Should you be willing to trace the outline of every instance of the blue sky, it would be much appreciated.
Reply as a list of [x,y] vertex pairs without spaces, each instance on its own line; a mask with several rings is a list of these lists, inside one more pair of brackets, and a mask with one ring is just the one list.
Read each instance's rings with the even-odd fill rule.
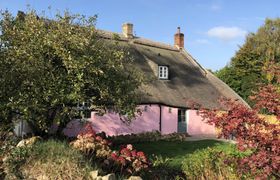
[[[121,25],[125,22],[130,22],[134,24],[134,30],[137,36],[173,45],[173,36],[178,26],[180,26],[182,31],[185,35],[185,47],[197,61],[205,67],[214,70],[220,69],[227,64],[238,49],[244,42],[245,37],[248,32],[255,32],[264,22],[265,18],[275,18],[280,16],[280,0],[171,0],[82,0],[0,0],[0,9],[4,10],[7,9],[15,14],[19,10],[27,10],[27,3],[38,12],[45,10],[50,18],[58,11],[62,12],[66,9],[73,13],[77,13],[89,16],[98,14],[97,28],[115,32],[121,32]],[[47,11],[49,6],[52,8],[51,12]]]

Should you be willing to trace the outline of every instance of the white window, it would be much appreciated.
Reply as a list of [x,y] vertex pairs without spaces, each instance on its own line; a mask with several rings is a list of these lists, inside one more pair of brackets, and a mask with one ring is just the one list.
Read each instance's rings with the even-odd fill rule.
[[159,73],[159,79],[168,79],[168,66],[159,66],[159,70],[158,75]]

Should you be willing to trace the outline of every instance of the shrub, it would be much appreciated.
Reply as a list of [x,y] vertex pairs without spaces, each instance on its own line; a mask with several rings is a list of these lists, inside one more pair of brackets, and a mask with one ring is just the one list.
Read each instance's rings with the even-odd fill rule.
[[81,151],[86,155],[93,157],[93,156],[100,159],[109,157],[110,153],[111,155],[111,150],[109,146],[108,147],[108,142],[107,140],[102,138],[99,136],[92,137],[92,136],[87,135],[81,136],[79,135],[76,140],[70,143],[72,147]]
[[7,160],[4,165],[6,170],[7,175],[11,177],[11,175],[19,178],[23,178],[22,173],[19,171],[18,170],[26,161],[26,157],[27,159],[30,154],[30,150],[31,151],[30,147],[20,147],[12,149],[9,155]]
[[126,145],[128,146],[122,147],[119,151],[115,151],[111,154],[111,158],[108,159],[113,162],[115,166],[116,171],[120,171],[122,173],[133,174],[138,173],[146,169],[150,166],[150,161],[149,163],[148,159],[144,153],[145,152],[140,151],[136,151],[131,144]]
[[236,163],[232,162],[228,163],[225,162],[226,159],[229,159],[230,155],[230,153],[225,152],[218,148],[205,148],[207,149],[198,150],[191,154],[187,155],[183,161],[182,165],[182,169],[188,179],[239,179],[241,178],[237,172],[236,167]]
[[19,139],[16,137],[14,135],[11,131],[13,130],[5,125],[1,124],[0,127],[0,179],[4,179],[5,175],[6,175],[4,166],[3,162],[5,158],[9,155],[12,149],[16,146]]
[[185,176],[180,169],[173,167],[170,164],[171,159],[167,158],[165,158],[160,155],[159,156],[153,155],[151,158],[151,162],[152,164],[148,171],[144,171],[146,172],[142,175],[143,179],[182,179],[186,179]]
[[86,155],[91,157],[103,160],[109,157],[111,153],[111,150],[109,146],[110,143],[105,139],[100,136],[97,136],[90,123],[88,123],[85,127],[83,131],[81,131],[77,137],[78,138],[69,144],[76,149],[80,150],[82,152]]
[[132,143],[149,142],[153,142],[161,140],[168,141],[183,141],[189,136],[188,134],[176,133],[169,134],[163,135],[158,131],[155,131],[151,132],[147,132],[136,134],[131,134],[114,136],[108,137],[115,145],[125,144]]
[[233,100],[225,100],[223,103],[228,107],[228,111],[218,115],[217,111],[203,110],[202,114],[209,124],[214,124],[217,128],[221,129],[220,137],[229,138],[233,135],[236,140],[238,149],[242,151],[250,150],[253,153],[243,158],[240,158],[238,168],[241,173],[250,173],[257,178],[266,178],[266,177],[279,179],[280,177],[279,171],[280,167],[280,159],[279,161],[280,151],[279,147],[280,143],[279,133],[280,135],[280,124],[278,123],[273,124],[269,123],[257,114],[264,109],[268,112],[277,116],[277,120],[279,121],[280,114],[279,105],[280,94],[276,92],[278,90],[269,85],[261,88],[259,94],[254,96],[256,101],[256,107],[251,109]]

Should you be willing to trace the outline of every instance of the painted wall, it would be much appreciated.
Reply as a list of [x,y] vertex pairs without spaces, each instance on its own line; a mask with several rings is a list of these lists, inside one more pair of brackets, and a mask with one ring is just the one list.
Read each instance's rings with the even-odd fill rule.
[[[160,110],[158,105],[142,105],[138,107],[141,109],[142,113],[143,114],[139,115],[129,124],[122,121],[120,116],[114,112],[110,112],[102,116],[97,115],[95,112],[92,112],[91,117],[88,121],[92,122],[93,127],[95,131],[99,133],[100,132],[104,131],[106,134],[111,136],[115,135],[126,134],[146,132],[159,130],[159,124]],[[70,122],[64,130],[64,134],[70,137],[76,136],[79,132],[83,126],[78,120],[72,120],[74,121]],[[124,118],[126,117],[121,117]]]
[[196,110],[187,110],[187,130],[188,134],[193,135],[201,135],[205,136],[214,137],[216,136],[216,131],[214,126],[212,125],[207,124],[205,121],[203,121],[202,117],[198,115]]
[[141,109],[142,113],[142,114],[137,116],[136,119],[132,120],[130,124],[125,123],[121,120],[119,115],[113,112],[108,113],[102,116],[98,116],[97,114],[93,113],[92,112],[91,122],[93,123],[93,127],[96,132],[100,132],[104,131],[107,134],[111,136],[114,135],[126,134],[137,133],[160,130],[159,129],[159,106],[157,105],[143,105],[139,107]]
[[166,106],[162,106],[162,125],[161,129],[162,134],[168,134],[172,133],[177,132],[178,126],[178,108],[175,108]]
[[[97,115],[95,112],[92,112],[91,117],[88,121],[91,122],[94,129],[97,133],[104,131],[106,134],[111,136],[116,135],[136,133],[146,132],[158,130],[159,132],[160,114],[160,110],[159,105],[142,105],[138,107],[142,110],[142,114],[138,116],[129,124],[122,121],[119,115],[113,112],[110,112],[102,116]],[[186,110],[187,126],[187,134],[194,135],[215,136],[216,132],[214,126],[209,125],[203,121],[201,117],[197,114],[195,110]],[[177,132],[178,128],[178,108],[176,108],[165,106],[161,106],[161,118],[162,116],[161,130],[162,134],[167,134]],[[64,130],[64,134],[70,137],[76,136],[83,127],[84,125],[81,121],[77,120],[72,120],[67,126]]]

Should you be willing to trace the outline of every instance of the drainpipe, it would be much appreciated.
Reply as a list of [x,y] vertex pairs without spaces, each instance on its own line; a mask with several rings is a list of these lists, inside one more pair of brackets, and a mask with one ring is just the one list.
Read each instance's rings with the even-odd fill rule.
[[162,120],[162,109],[160,104],[159,106],[160,111],[159,120],[159,130],[161,133],[162,128],[161,124]]

